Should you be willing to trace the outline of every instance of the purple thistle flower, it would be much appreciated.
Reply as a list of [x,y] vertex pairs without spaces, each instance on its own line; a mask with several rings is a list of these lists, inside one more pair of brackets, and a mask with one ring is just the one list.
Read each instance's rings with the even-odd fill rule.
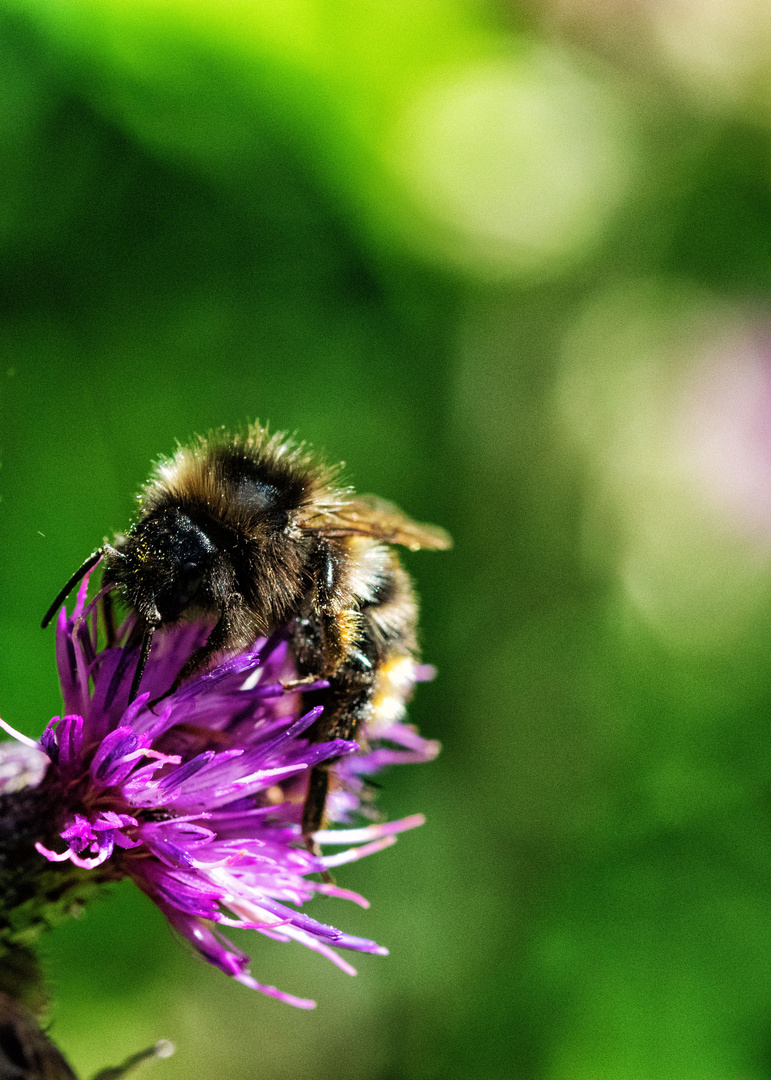
[[131,616],[118,633],[118,645],[97,651],[97,599],[87,606],[88,574],[82,582],[72,616],[62,609],[57,626],[57,660],[67,715],[51,720],[39,742],[50,762],[42,784],[55,808],[57,843],[35,843],[38,852],[52,863],[67,863],[107,881],[129,876],[207,960],[244,985],[304,1009],[316,1004],[257,982],[248,972],[249,959],[222,934],[220,927],[249,928],[280,942],[295,941],[322,954],[351,975],[356,972],[335,948],[384,955],[388,951],[369,939],[348,935],[298,910],[317,893],[346,898],[368,908],[367,900],[353,892],[309,878],[395,843],[395,834],[423,823],[422,815],[360,828],[323,829],[314,838],[321,847],[342,846],[336,854],[316,855],[304,849],[300,821],[310,768],[331,760],[329,818],[348,824],[355,812],[373,818],[365,777],[392,763],[430,760],[439,749],[403,723],[403,702],[414,682],[429,675],[410,660],[399,660],[385,673],[374,721],[359,734],[359,741],[310,742],[306,733],[322,710],[302,711],[302,693],[286,686],[297,678],[291,652],[281,633],[257,641],[251,651],[232,657],[188,682],[150,709],[147,704],[166,691],[188,655],[205,640],[210,627],[202,622],[185,622],[166,630],[154,643],[141,686],[147,691],[128,704],[136,653],[126,645],[133,625]]

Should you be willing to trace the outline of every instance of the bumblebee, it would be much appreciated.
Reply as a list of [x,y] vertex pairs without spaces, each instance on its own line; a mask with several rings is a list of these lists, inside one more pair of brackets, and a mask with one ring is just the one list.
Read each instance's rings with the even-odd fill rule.
[[[56,1046],[39,1025],[33,1013],[6,993],[0,991],[0,1079],[5,1080],[78,1080],[77,1076]],[[93,1080],[121,1080],[131,1073],[139,1063],[152,1057],[163,1058],[169,1057],[174,1051],[174,1045],[164,1038],[150,1048],[131,1055],[121,1066],[101,1070]]]
[[[284,628],[293,651],[300,685],[325,680],[329,686],[306,694],[325,709],[310,734],[315,741],[354,737],[362,722],[373,719],[380,701],[404,700],[409,689],[398,676],[400,662],[417,658],[417,604],[410,580],[391,545],[446,550],[452,544],[445,530],[411,521],[394,506],[373,496],[358,496],[339,483],[339,469],[322,464],[302,445],[255,424],[239,435],[210,435],[160,461],[138,495],[139,515],[129,531],[92,553],[59,593],[42,621],[45,628],[68,593],[101,558],[104,562],[102,602],[109,639],[112,634],[112,590],[136,617],[137,660],[129,699],[137,696],[155,633],[194,611],[216,619],[205,643],[189,656],[167,693],[208,666],[216,654],[244,651],[257,639]],[[301,822],[306,842],[321,825],[328,789],[327,764],[312,769]]]

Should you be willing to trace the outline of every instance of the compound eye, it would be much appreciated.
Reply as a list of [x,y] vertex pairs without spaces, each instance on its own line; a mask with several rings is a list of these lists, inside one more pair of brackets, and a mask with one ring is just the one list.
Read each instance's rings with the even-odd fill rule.
[[182,566],[179,575],[177,588],[180,599],[187,603],[191,602],[195,597],[199,591],[202,583],[202,573],[200,564],[193,561],[187,561]]

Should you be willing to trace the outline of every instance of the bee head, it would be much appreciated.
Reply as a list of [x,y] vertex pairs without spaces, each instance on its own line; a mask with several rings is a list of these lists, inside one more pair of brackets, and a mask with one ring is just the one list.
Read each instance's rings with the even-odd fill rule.
[[188,517],[177,508],[167,508],[140,521],[116,547],[106,549],[106,579],[116,584],[128,605],[135,609],[147,623],[156,625],[175,621],[183,612],[206,594],[218,551],[209,537]]

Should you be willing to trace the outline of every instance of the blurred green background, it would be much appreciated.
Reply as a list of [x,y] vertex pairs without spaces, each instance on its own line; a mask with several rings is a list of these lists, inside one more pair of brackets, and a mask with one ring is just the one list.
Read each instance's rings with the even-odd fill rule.
[[423,810],[429,822],[390,851],[340,872],[339,880],[372,900],[370,912],[319,897],[317,916],[390,946],[391,958],[362,957],[354,980],[304,950],[246,935],[255,977],[320,1002],[308,1015],[250,993],[188,955],[150,904],[127,885],[44,943],[54,999],[51,1032],[85,1077],[164,1035],[178,1043],[177,1056],[145,1070],[161,1080],[520,1078],[524,1080],[760,1080],[771,1076],[771,86],[771,9],[761,0],[252,0],[0,0],[0,705],[4,719],[34,736],[60,707],[51,639],[37,625],[58,586],[103,537],[125,526],[150,461],[196,433],[257,418],[301,436],[346,465],[351,481],[454,533],[451,554],[405,556],[422,596],[424,653],[441,674],[418,692],[410,716],[445,748],[437,762],[388,774],[381,804],[390,817]]

